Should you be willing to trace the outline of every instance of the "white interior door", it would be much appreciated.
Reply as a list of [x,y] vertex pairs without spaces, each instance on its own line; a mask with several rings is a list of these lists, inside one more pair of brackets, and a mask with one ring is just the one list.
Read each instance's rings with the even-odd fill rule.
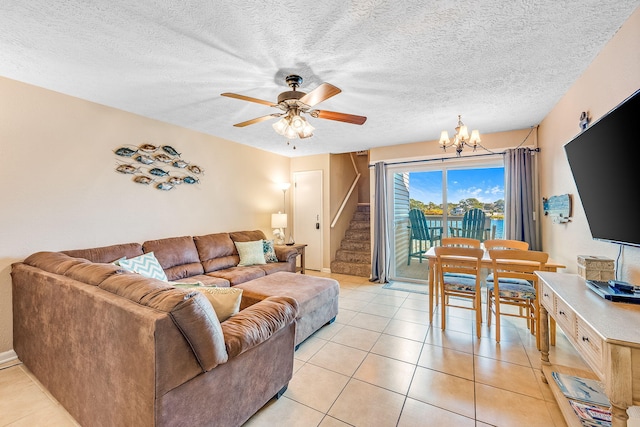
[[298,172],[293,173],[294,179],[294,212],[293,235],[296,243],[307,244],[305,255],[306,259],[305,267],[308,269],[321,271],[322,267],[322,256],[323,250],[322,239],[323,231],[322,202],[322,170]]

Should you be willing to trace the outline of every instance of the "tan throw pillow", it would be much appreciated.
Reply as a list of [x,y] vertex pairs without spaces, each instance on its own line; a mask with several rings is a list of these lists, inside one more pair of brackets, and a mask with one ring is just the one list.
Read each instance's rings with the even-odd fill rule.
[[229,288],[217,287],[198,286],[191,288],[204,294],[212,305],[220,322],[224,321],[235,314],[239,312],[242,294],[242,289],[230,287]]
[[238,266],[246,266],[262,264],[266,264],[264,253],[262,240],[257,241],[245,242],[234,242],[237,249],[240,259]]

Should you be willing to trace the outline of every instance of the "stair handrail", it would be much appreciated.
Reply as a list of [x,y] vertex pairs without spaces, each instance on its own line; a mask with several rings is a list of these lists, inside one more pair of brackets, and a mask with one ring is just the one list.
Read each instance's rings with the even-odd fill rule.
[[343,211],[357,184],[361,176],[357,168],[353,155],[353,153],[349,153],[353,166],[356,175],[353,182],[344,199],[330,226],[332,228],[334,228]]

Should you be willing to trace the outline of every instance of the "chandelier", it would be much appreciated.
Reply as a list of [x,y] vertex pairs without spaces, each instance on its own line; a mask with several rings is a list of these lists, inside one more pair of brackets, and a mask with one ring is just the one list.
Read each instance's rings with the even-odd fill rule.
[[460,156],[465,145],[473,148],[473,152],[481,141],[479,131],[474,129],[469,137],[467,126],[461,121],[461,115],[458,115],[458,124],[455,129],[456,133],[452,142],[449,138],[447,130],[442,130],[439,143],[445,152],[446,148],[454,145],[458,156]]
[[282,135],[288,139],[300,138],[300,139],[312,137],[314,128],[305,118],[300,115],[300,111],[296,108],[292,108],[277,122],[272,125],[274,129],[278,134]]

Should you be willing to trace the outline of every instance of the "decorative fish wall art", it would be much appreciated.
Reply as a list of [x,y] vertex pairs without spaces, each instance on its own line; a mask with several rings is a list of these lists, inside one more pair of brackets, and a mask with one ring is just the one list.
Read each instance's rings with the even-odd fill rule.
[[124,145],[113,150],[118,162],[115,170],[119,173],[133,176],[132,181],[139,184],[150,186],[162,191],[169,191],[183,184],[192,185],[200,183],[200,179],[193,175],[204,175],[204,170],[199,166],[181,158],[181,153],[169,145],[163,145],[157,146],[147,142],[138,146]]

